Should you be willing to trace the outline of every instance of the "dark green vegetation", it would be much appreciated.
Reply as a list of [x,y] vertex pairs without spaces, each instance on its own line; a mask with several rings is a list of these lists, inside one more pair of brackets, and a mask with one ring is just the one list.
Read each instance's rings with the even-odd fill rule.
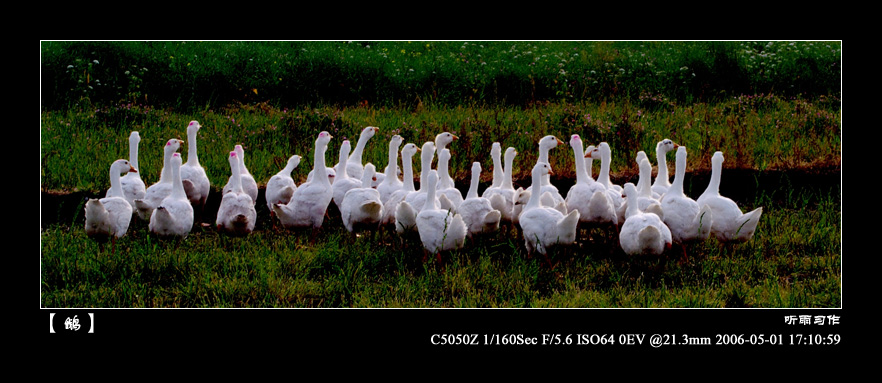
[[[837,174],[841,163],[840,42],[415,42],[334,42],[226,43],[214,42],[42,43],[41,192],[77,196],[57,206],[44,194],[41,242],[41,298],[43,307],[839,307],[841,303],[841,197]],[[109,185],[107,169],[112,160],[128,156],[127,137],[132,129],[141,132],[140,170],[148,185],[159,179],[161,145],[170,137],[184,137],[188,121],[200,120],[199,157],[212,183],[215,207],[230,171],[226,156],[236,143],[245,145],[247,166],[261,186],[295,153],[305,158],[293,175],[299,185],[311,168],[314,135],[325,129],[334,135],[325,160],[335,164],[341,140],[354,140],[365,125],[381,127],[365,149],[364,159],[382,169],[387,163],[388,140],[394,133],[418,145],[445,130],[461,136],[452,146],[451,173],[464,193],[471,161],[482,162],[484,183],[491,179],[490,143],[516,147],[515,182],[527,187],[529,167],[536,161],[538,138],[552,133],[565,142],[576,133],[588,144],[609,141],[613,152],[612,172],[617,183],[636,179],[635,151],[645,150],[655,164],[654,143],[668,137],[690,149],[686,192],[695,199],[704,189],[713,151],[726,153],[721,192],[736,199],[744,212],[763,205],[765,211],[755,237],[744,245],[720,246],[713,239],[689,249],[685,260],[676,246],[666,257],[628,258],[599,232],[584,233],[579,247],[551,254],[552,268],[541,258],[528,258],[515,231],[471,243],[463,250],[444,255],[443,268],[431,261],[424,263],[419,240],[401,242],[393,232],[349,237],[333,208],[319,234],[278,229],[259,200],[257,231],[244,238],[233,238],[199,226],[183,241],[161,241],[149,235],[145,222],[133,222],[128,235],[116,243],[115,252],[87,238],[83,230],[82,197],[102,195]],[[573,153],[566,144],[551,151],[556,182],[564,189],[573,183]],[[834,175],[797,182],[797,176]]]

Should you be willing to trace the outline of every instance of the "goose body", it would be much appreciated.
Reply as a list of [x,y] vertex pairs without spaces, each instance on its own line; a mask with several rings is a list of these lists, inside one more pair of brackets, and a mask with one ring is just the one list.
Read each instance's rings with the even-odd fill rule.
[[169,139],[164,147],[163,164],[159,181],[146,189],[144,198],[134,200],[137,213],[140,218],[146,221],[150,219],[154,210],[162,201],[166,197],[171,193],[173,186],[170,161],[173,155],[184,141],[176,139]]
[[85,207],[85,232],[90,237],[101,240],[113,237],[117,238],[125,235],[133,215],[132,205],[125,199],[120,180],[121,173],[138,172],[129,161],[121,159],[114,162],[110,168],[110,180],[111,186],[104,198],[99,199],[93,198],[87,201]]
[[[642,212],[637,203],[629,204],[624,223],[619,234],[620,245],[626,254],[633,255],[651,254],[659,255],[672,246],[672,236],[670,230],[656,214]],[[624,191],[626,198],[633,200],[637,199],[636,187],[631,183],[625,183]]]
[[325,153],[329,142],[332,137],[328,132],[322,131],[316,139],[314,153],[314,166],[313,170],[317,178],[310,182],[302,184],[297,188],[288,204],[273,204],[273,209],[283,226],[291,228],[297,227],[301,228],[308,227],[316,229],[321,227],[328,207],[333,197],[331,185],[325,164]]
[[[247,169],[244,158],[245,157],[243,145],[235,145],[235,153],[236,151],[239,162],[240,176],[241,174],[240,183],[243,191],[251,197],[255,205],[258,197],[258,189],[256,181]],[[232,190],[233,178],[232,174],[227,183],[224,187],[222,193],[225,194]]]
[[[134,213],[135,205],[134,199],[143,199],[146,195],[146,186],[140,176],[140,172],[129,172],[120,178],[120,183],[124,198],[131,204]],[[138,163],[138,150],[140,139],[138,131],[132,131],[129,137],[129,164],[135,169],[140,169]]]
[[189,233],[193,226],[194,220],[194,210],[184,190],[183,183],[180,177],[180,170],[182,163],[180,154],[174,153],[170,161],[172,177],[173,188],[170,194],[154,209],[148,226],[150,231],[160,236],[175,237],[186,237]]
[[468,236],[491,232],[498,230],[502,216],[501,212],[493,207],[489,199],[478,196],[478,191],[481,169],[480,162],[474,162],[471,169],[472,175],[470,186],[467,196],[459,206],[456,211],[463,219],[468,228]]
[[416,216],[416,224],[423,247],[430,253],[458,249],[463,247],[467,233],[467,228],[461,215],[437,208],[436,191],[438,180],[437,170],[431,170],[428,175],[427,198],[424,205]]
[[272,207],[275,204],[287,204],[290,200],[297,187],[291,175],[292,171],[298,167],[301,161],[301,156],[297,155],[292,155],[288,160],[285,167],[275,175],[273,175],[267,183],[265,191],[265,198],[267,203],[267,207],[270,212],[274,214]]
[[376,171],[373,164],[369,163],[365,165],[360,187],[354,188],[347,191],[341,207],[341,217],[345,227],[349,232],[353,232],[356,225],[364,225],[375,228],[378,227],[383,216],[383,210],[384,206],[381,200],[379,191],[372,187],[375,177]]
[[187,127],[188,145],[188,157],[186,162],[181,166],[181,176],[188,199],[194,207],[203,208],[208,197],[210,189],[210,182],[203,167],[199,164],[197,149],[197,133],[201,126],[197,121],[191,121]]
[[[575,241],[580,213],[575,209],[565,215],[558,210],[540,204],[540,195],[531,191],[529,200],[519,218],[519,224],[522,230],[528,252],[537,251],[543,255],[547,254],[547,249],[552,246],[559,245],[569,245]],[[552,174],[551,168],[547,163],[539,162],[534,167],[532,171],[532,180],[535,185],[541,184],[543,175]]]
[[230,164],[232,183],[229,191],[223,195],[222,200],[217,213],[216,224],[218,230],[223,230],[233,235],[247,235],[253,231],[256,221],[257,216],[254,203],[249,195],[245,193],[241,183],[242,175],[240,168],[240,160],[236,151],[231,151],[228,158]]
[[671,230],[673,242],[682,243],[708,239],[713,222],[713,213],[708,205],[699,206],[697,202],[684,194],[683,188],[687,156],[686,147],[679,145],[676,155],[675,177],[671,187],[667,190],[661,203],[664,214],[664,222]]
[[762,207],[745,214],[741,210],[733,200],[719,194],[722,166],[724,159],[722,152],[716,151],[712,158],[712,174],[710,182],[706,190],[696,201],[701,206],[708,205],[713,214],[713,221],[710,233],[722,242],[745,242],[753,237],[762,212]]

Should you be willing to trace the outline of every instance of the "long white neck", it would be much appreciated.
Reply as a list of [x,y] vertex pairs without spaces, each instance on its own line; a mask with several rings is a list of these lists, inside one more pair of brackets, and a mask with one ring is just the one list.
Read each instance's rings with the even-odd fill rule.
[[662,147],[662,145],[657,145],[656,150],[657,159],[658,167],[656,182],[661,182],[662,185],[670,184],[666,162],[666,153]]
[[480,175],[480,168],[473,165],[472,169],[472,173],[470,185],[467,195],[466,199],[477,198],[478,196],[478,191]]
[[395,183],[398,181],[397,175],[398,151],[400,145],[400,141],[396,146],[395,140],[390,142],[389,151],[389,159],[388,164],[385,170],[385,178],[386,182]]
[[710,181],[707,190],[715,194],[719,195],[719,190],[721,178],[722,164],[721,160],[712,159],[712,173]]
[[650,181],[651,175],[651,166],[647,159],[642,159],[639,165],[639,179],[638,196],[643,197],[651,197],[651,185]]
[[160,178],[159,182],[172,182],[173,178],[171,174],[170,166],[171,158],[175,151],[173,150],[171,145],[167,145],[164,149],[163,163],[163,167],[161,171]]
[[410,154],[403,154],[402,157],[403,175],[404,179],[403,182],[403,186],[404,190],[409,191],[414,191],[415,189],[413,180],[412,157],[412,153]]
[[516,152],[509,152],[512,154],[508,155],[509,151],[505,157],[505,166],[503,170],[504,177],[500,188],[507,189],[513,189],[513,163]]
[[[356,146],[352,152],[348,160],[358,164],[362,164],[362,153],[367,141],[371,138],[369,135],[363,132],[360,136]],[[346,164],[343,161],[342,164]]]
[[611,183],[609,175],[610,165],[611,160],[609,152],[605,150],[601,149],[601,169],[597,181],[606,186],[609,187]]
[[194,166],[199,166],[199,163],[197,151],[197,143],[196,141],[197,131],[194,129],[188,132],[188,141],[189,139],[188,148],[188,155],[187,164]]
[[420,192],[427,188],[426,184],[428,181],[428,175],[431,169],[431,163],[434,156],[434,149],[428,149],[424,146],[421,155],[421,162],[420,185]]
[[231,191],[237,193],[242,193],[243,191],[241,179],[241,172],[239,168],[239,163],[238,159],[231,162],[232,183],[231,187]]
[[[549,152],[552,147],[540,145],[540,153],[538,162],[542,162],[550,164],[549,159]],[[550,174],[546,174],[541,177],[541,183],[536,185],[550,185]]]
[[130,136],[129,143],[129,161],[131,166],[140,171],[138,165],[138,149],[140,138],[137,132],[133,132]]
[[328,178],[327,170],[325,160],[325,153],[327,145],[317,141],[315,145],[314,154],[314,158],[313,181],[319,182],[327,187],[330,187],[330,182]]
[[349,178],[346,164],[350,157],[348,141],[341,145],[339,156],[338,159],[339,169],[336,170],[337,173],[336,176],[338,180],[344,180]]
[[676,158],[675,178],[672,184],[668,190],[666,194],[674,196],[684,196],[683,187],[686,165],[686,153],[684,150],[681,155],[678,151]]
[[437,173],[427,176],[428,179],[426,187],[427,189],[427,196],[424,204],[421,211],[426,211],[433,210],[437,209],[436,202],[437,204],[436,196],[437,178]]
[[283,176],[290,177],[292,172],[295,168],[295,165],[290,160],[286,165],[278,174]]
[[439,185],[446,185],[452,183],[451,178],[449,175],[448,167],[449,165],[449,155],[441,156],[439,155],[438,169],[437,170],[439,174]]
[[492,183],[490,187],[501,187],[503,183],[503,178],[505,177],[501,159],[499,151],[492,151],[493,169],[493,176]]
[[121,170],[114,164],[110,168],[110,182],[111,186],[109,191],[106,195],[106,197],[124,197],[124,195],[121,184],[120,180]]
[[527,204],[522,211],[525,211],[539,206],[541,190],[540,186],[542,178],[541,172],[537,169],[532,170],[532,185],[538,186],[532,189],[530,198]]
[[637,203],[636,199],[637,197],[635,188],[630,188],[629,187],[630,191],[625,191],[626,198],[629,202],[627,205],[625,216],[630,217],[634,215],[642,212],[639,207],[639,203]]
[[368,171],[366,168],[362,175],[361,184],[361,188],[371,188],[372,182],[373,184],[373,179],[375,175],[375,171]]
[[587,184],[588,180],[588,176],[585,169],[585,164],[584,153],[582,144],[581,140],[577,139],[573,141],[572,147],[575,159],[576,175],[576,184]]
[[172,165],[173,188],[172,191],[171,196],[176,199],[187,199],[186,194],[183,185],[180,173],[180,164],[178,163]]

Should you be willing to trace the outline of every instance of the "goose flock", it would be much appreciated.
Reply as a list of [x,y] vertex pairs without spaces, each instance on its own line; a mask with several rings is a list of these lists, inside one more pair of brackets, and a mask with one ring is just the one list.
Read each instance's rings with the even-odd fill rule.
[[[446,131],[420,147],[394,134],[389,141],[388,164],[380,174],[373,163],[362,164],[362,152],[379,129],[370,125],[362,130],[354,150],[347,139],[339,147],[338,163],[329,168],[324,160],[333,136],[324,130],[317,135],[313,153],[313,166],[305,182],[297,186],[291,175],[301,161],[300,155],[292,155],[285,166],[266,183],[266,201],[272,221],[286,228],[321,228],[332,202],[338,207],[344,227],[350,232],[394,227],[396,234],[418,236],[427,255],[463,248],[468,241],[478,236],[499,236],[515,227],[528,253],[547,254],[549,248],[570,246],[579,240],[580,229],[604,228],[616,232],[621,249],[628,255],[662,254],[676,243],[682,245],[711,238],[726,243],[750,241],[756,230],[763,207],[744,214],[735,202],[719,193],[724,153],[717,151],[712,158],[712,176],[706,190],[695,200],[686,195],[683,188],[687,156],[686,148],[666,138],[656,144],[657,176],[652,183],[652,166],[645,152],[638,152],[639,182],[616,186],[610,179],[611,148],[606,141],[584,147],[579,135],[573,133],[568,143],[574,153],[576,181],[564,197],[550,181],[554,171],[549,161],[549,151],[565,143],[551,134],[539,140],[538,160],[531,168],[531,186],[515,189],[512,178],[517,151],[512,146],[503,151],[500,142],[494,142],[490,151],[493,166],[491,185],[480,193],[481,163],[473,161],[468,192],[464,198],[450,175],[451,146],[459,137]],[[125,235],[133,216],[148,222],[149,231],[159,236],[186,238],[206,204],[211,184],[197,157],[197,120],[187,126],[188,160],[184,164],[178,151],[185,142],[174,138],[165,143],[160,181],[146,188],[138,170],[139,132],[130,133],[130,158],[117,160],[110,165],[110,188],[103,199],[90,199],[85,205],[85,231],[91,238],[118,238]],[[224,189],[216,220],[216,230],[243,237],[255,230],[258,184],[245,165],[244,147],[237,145],[229,152],[230,178]],[[665,155],[676,150],[674,180],[669,179]],[[413,156],[420,152],[419,190],[414,188]],[[594,160],[601,161],[596,180],[591,172]],[[437,166],[431,167],[437,153]]]

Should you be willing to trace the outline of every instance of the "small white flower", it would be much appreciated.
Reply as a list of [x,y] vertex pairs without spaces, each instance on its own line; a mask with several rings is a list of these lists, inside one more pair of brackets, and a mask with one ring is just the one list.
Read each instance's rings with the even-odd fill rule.
[[129,72],[128,70],[124,72],[125,75],[129,75],[130,74],[130,70]]
[[99,61],[97,60],[93,60],[94,65],[95,64],[99,64]]
[[72,65],[68,65],[67,68],[70,69],[74,68],[74,66]]

